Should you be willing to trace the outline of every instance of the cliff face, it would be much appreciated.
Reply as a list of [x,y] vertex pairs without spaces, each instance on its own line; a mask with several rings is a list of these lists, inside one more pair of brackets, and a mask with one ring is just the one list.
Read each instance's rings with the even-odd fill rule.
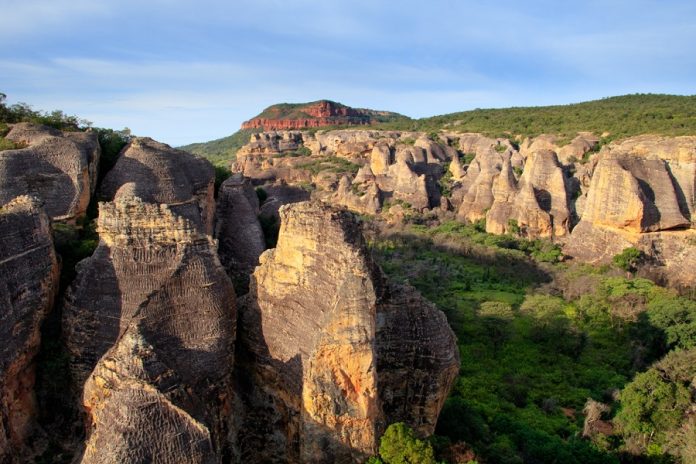
[[360,109],[355,109],[332,101],[323,100],[305,104],[285,104],[272,106],[263,111],[260,115],[242,124],[242,129],[287,130],[322,127],[336,125],[365,125],[373,123],[377,116],[388,117],[392,113]]
[[[264,253],[252,278],[251,291],[240,304],[240,376],[250,381],[242,391],[247,413],[241,441],[243,455],[255,462],[334,462],[344,460],[357,461],[375,452],[378,438],[385,425],[394,419],[410,420],[413,425],[430,432],[459,366],[454,336],[438,311],[411,291],[399,301],[392,299],[379,269],[371,262],[357,224],[350,214],[314,203],[299,203],[281,208],[281,229],[277,247]],[[414,356],[394,361],[394,353],[404,347],[400,343],[413,345]],[[434,316],[435,322],[412,332],[401,330],[405,327],[415,327],[423,315]],[[427,388],[422,388],[423,376],[431,377]],[[419,408],[426,400],[433,400],[427,407]],[[394,385],[396,377],[407,384]],[[392,388],[405,396],[393,395]],[[408,398],[406,406],[398,400]]]
[[88,132],[63,132],[49,127],[26,123],[20,123],[13,126],[5,138],[27,146],[25,148],[0,152],[0,203],[7,203],[17,196],[31,194],[42,200],[47,214],[54,220],[72,222],[85,214],[96,184],[99,158],[101,153],[96,134]]
[[26,197],[20,197],[0,207],[0,309],[0,396],[0,462],[6,463],[20,462],[20,457],[35,418],[34,380],[35,376],[34,359],[39,349],[41,324],[52,307],[54,296],[57,291],[59,268],[53,245],[48,217],[40,207],[37,199]]
[[214,169],[208,161],[183,151],[177,150],[148,138],[136,138],[125,147],[114,167],[105,178],[102,184],[100,193],[103,198],[110,200],[122,197],[135,196],[149,203],[169,205],[172,212],[190,220],[208,234],[212,234],[215,208],[214,195]]

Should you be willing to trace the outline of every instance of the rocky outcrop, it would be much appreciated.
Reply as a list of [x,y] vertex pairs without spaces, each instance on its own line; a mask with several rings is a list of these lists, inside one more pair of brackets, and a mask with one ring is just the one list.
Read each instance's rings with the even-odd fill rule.
[[[675,228],[688,227],[696,205],[696,136],[676,137],[638,136],[610,145],[600,153],[600,163],[614,160],[639,183],[639,188],[646,198],[645,207],[647,217],[642,221],[641,230],[664,230]],[[659,212],[659,217],[651,217],[649,212],[654,206]],[[599,169],[599,165],[595,170],[595,175]],[[600,187],[599,183],[595,186]]]
[[638,247],[650,258],[651,275],[679,286],[696,285],[696,280],[691,274],[679,271],[694,265],[693,250],[694,232],[692,222],[694,180],[696,176],[696,137],[673,137],[640,136],[607,146],[600,153],[592,174],[579,224],[574,229],[563,252],[578,259],[594,263],[609,263],[612,257],[628,247]]
[[[559,163],[555,152],[547,150],[541,150],[532,153],[527,160],[520,181],[522,191],[533,191],[536,202],[536,208],[529,201],[519,202],[518,206],[531,206],[531,210],[539,209],[549,215],[551,228],[550,234],[542,233],[532,236],[563,236],[569,232],[570,224],[570,215],[566,185],[565,175]],[[539,228],[540,232],[546,228]]]
[[430,436],[434,431],[438,417],[448,393],[459,371],[459,358],[454,336],[443,312],[424,298],[413,287],[386,283],[386,291],[377,305],[377,324],[376,343],[378,386],[382,409],[387,424],[398,422],[407,423],[422,436]]
[[222,183],[218,196],[215,235],[219,243],[218,253],[222,264],[235,285],[238,294],[246,293],[248,286],[248,279],[258,262],[258,258],[265,249],[265,239],[258,217],[260,209],[258,196],[248,180],[239,174],[235,174]]
[[346,176],[342,176],[339,182],[336,192],[331,199],[331,203],[339,206],[343,206],[353,211],[360,213],[373,215],[379,213],[381,206],[381,192],[374,182],[368,182],[362,185],[357,182],[353,182]]
[[216,243],[189,220],[175,214],[169,206],[148,204],[135,197],[119,197],[112,203],[101,203],[98,224],[100,243],[93,255],[78,265],[78,275],[67,293],[63,311],[64,336],[71,355],[71,370],[78,386],[82,385],[102,357],[117,341],[134,320],[160,318],[160,335],[192,359],[198,355],[190,351],[200,348],[200,356],[223,356],[217,351],[225,349],[233,338],[234,294],[231,284],[218,260]]
[[349,213],[314,203],[300,203],[281,208],[281,229],[277,248],[264,253],[252,278],[251,291],[240,304],[240,378],[249,379],[242,392],[247,413],[241,439],[242,455],[255,462],[331,462],[358,461],[375,452],[379,435],[390,420],[405,420],[422,431],[431,433],[442,403],[458,370],[458,359],[454,336],[439,311],[413,291],[390,287],[370,259],[357,223]]
[[41,324],[52,307],[54,296],[57,291],[59,267],[53,245],[49,219],[35,198],[23,196],[15,199],[0,208],[0,309],[0,399],[0,462],[7,463],[22,462],[20,458],[35,417],[34,380],[35,376],[34,359],[39,350]]
[[81,462],[86,464],[127,463],[155,462],[160,463],[215,463],[221,461],[214,449],[211,433],[204,416],[204,402],[208,399],[190,391],[191,387],[150,341],[146,330],[134,325],[122,335],[117,343],[96,366],[85,387],[84,402],[89,413],[91,430]]
[[589,132],[581,132],[569,142],[557,136],[545,134],[540,135],[531,139],[525,139],[520,145],[520,153],[525,159],[534,152],[546,150],[556,153],[559,161],[564,164],[574,163],[582,160],[585,154],[595,149],[599,142],[599,138]]
[[502,155],[489,148],[478,153],[469,166],[465,176],[461,180],[461,186],[460,190],[464,193],[457,212],[457,217],[461,220],[470,222],[474,222],[484,218],[489,208],[493,205],[494,199],[492,189],[494,179],[499,175],[503,161]]
[[91,132],[63,132],[49,127],[26,123],[21,123],[13,125],[6,138],[27,148],[0,151],[0,204],[9,202],[17,196],[30,194],[42,200],[46,213],[54,220],[72,222],[85,214],[96,184],[100,149],[96,134]]
[[112,203],[101,203],[98,224],[100,243],[93,256],[80,263],[77,278],[69,290],[64,306],[64,333],[71,356],[71,370],[78,386],[84,385],[83,403],[87,414],[88,437],[82,463],[175,462],[219,462],[229,442],[232,394],[233,345],[235,336],[235,299],[233,287],[218,259],[214,241],[189,220],[173,213],[169,206],[145,203],[136,197],[119,197]]
[[103,198],[111,200],[123,197],[135,196],[148,203],[168,205],[174,214],[187,218],[208,234],[212,234],[215,207],[214,196],[214,170],[212,165],[204,159],[147,138],[135,138],[124,148],[116,164],[103,181],[100,192]]
[[356,109],[334,102],[325,100],[302,104],[286,104],[274,105],[266,109],[258,116],[242,124],[242,129],[284,130],[342,125],[367,125],[380,120],[396,118],[400,116],[394,113],[362,109]]

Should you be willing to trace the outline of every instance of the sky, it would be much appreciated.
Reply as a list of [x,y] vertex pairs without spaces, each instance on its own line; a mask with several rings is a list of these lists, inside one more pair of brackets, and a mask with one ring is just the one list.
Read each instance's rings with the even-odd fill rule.
[[487,1],[271,0],[0,0],[0,92],[8,95],[8,103],[24,102],[39,110],[59,109],[93,122],[96,127],[130,128],[135,135],[149,136],[174,146],[224,137],[236,131],[240,124],[274,103],[330,99],[352,106],[394,111],[416,118],[477,108],[563,104],[637,92],[696,95],[696,0],[584,0]]

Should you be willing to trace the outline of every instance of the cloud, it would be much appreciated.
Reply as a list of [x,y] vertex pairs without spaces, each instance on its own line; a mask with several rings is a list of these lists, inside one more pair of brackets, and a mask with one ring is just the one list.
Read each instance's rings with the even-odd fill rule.
[[5,0],[0,19],[0,40],[20,40],[39,35],[44,35],[72,24],[78,23],[88,18],[104,16],[108,15],[113,11],[109,2],[97,0]]

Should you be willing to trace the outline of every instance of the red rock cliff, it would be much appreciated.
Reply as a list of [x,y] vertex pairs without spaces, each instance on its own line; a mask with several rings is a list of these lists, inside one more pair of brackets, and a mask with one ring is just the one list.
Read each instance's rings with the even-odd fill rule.
[[269,107],[256,117],[242,124],[242,129],[285,130],[340,125],[366,125],[375,122],[375,116],[387,116],[392,113],[352,108],[338,103],[326,100],[303,104],[282,104]]

